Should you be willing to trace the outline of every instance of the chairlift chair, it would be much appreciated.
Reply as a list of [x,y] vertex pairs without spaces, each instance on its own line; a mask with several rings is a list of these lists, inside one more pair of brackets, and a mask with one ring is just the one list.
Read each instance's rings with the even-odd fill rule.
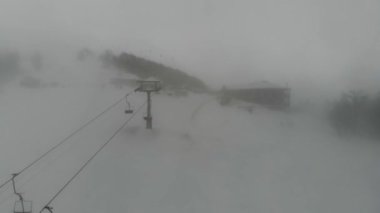
[[32,213],[32,201],[18,200],[17,200],[14,205],[14,209],[13,213]]
[[16,191],[15,178],[18,174],[13,174],[12,181],[13,188],[14,194],[18,196],[19,200],[15,201],[14,208],[14,209],[13,213],[32,213],[32,201],[25,201],[21,193],[20,193]]
[[131,109],[131,105],[127,98],[128,96],[127,94],[126,98],[126,102],[127,106],[125,110],[125,114],[132,114],[134,112],[132,108]]

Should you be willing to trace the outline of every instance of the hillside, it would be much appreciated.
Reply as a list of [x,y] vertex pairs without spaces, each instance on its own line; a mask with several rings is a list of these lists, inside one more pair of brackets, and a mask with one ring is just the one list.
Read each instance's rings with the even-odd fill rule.
[[[238,212],[309,213],[330,212],[339,213],[378,212],[378,167],[380,148],[378,143],[350,141],[341,140],[329,132],[322,121],[312,117],[279,113],[258,109],[250,113],[234,107],[222,107],[209,95],[191,93],[187,98],[168,97],[162,93],[153,96],[154,131],[145,131],[144,124],[145,109],[141,110],[137,115],[63,192],[52,204],[55,212],[89,212],[93,213],[116,212],[141,212],[190,213],[216,212],[223,213]],[[15,84],[0,94],[1,131],[0,140],[4,148],[0,150],[0,176],[2,181],[37,157],[82,124],[100,112],[129,91],[116,89],[111,86],[97,86],[98,82],[110,72],[105,70],[79,67],[75,71],[73,66],[72,79],[86,80],[83,85],[71,84],[63,87],[28,90]],[[17,179],[17,188],[29,200],[33,200],[34,212],[38,212],[46,203],[96,150],[130,117],[123,113],[125,106],[123,102],[48,156]],[[0,191],[0,212],[11,212],[16,197],[10,185]],[[134,109],[145,102],[145,95],[134,93],[129,97]],[[290,119],[293,126],[282,126],[281,121]],[[96,76],[89,82],[88,76]]]
[[114,66],[122,70],[133,74],[143,79],[147,78],[152,77],[156,78],[162,81],[166,87],[175,88],[182,88],[194,91],[203,91],[207,90],[207,86],[201,80],[182,71],[178,69],[172,68],[163,64],[156,62],[124,52],[117,56],[109,52],[107,52],[101,56],[102,61],[107,65]]
[[[322,118],[305,114],[287,114],[256,108],[251,113],[235,105],[222,107],[212,95],[189,93],[187,97],[180,98],[163,94],[153,94],[153,131],[147,131],[144,127],[145,108],[137,112],[137,108],[145,102],[146,96],[140,93],[132,93],[128,98],[137,115],[53,202],[54,212],[89,212],[93,213],[114,212],[139,212],[192,213],[215,212],[224,213],[237,212],[310,213],[329,212],[340,213],[379,212],[378,182],[379,178],[380,144],[376,142],[341,139],[332,134]],[[24,88],[16,81],[10,82],[0,94],[1,133],[0,168],[0,183],[4,182],[9,176],[35,159],[81,125],[95,116],[134,88],[117,89],[107,83],[109,78],[114,78],[116,74],[98,64],[68,63],[64,72],[59,67],[34,74],[46,82],[58,81],[59,87]],[[17,178],[16,187],[27,200],[33,200],[34,212],[38,212],[46,203],[96,151],[131,115],[123,114],[127,104],[124,100]],[[11,212],[16,198],[10,184],[0,190],[0,212]]]

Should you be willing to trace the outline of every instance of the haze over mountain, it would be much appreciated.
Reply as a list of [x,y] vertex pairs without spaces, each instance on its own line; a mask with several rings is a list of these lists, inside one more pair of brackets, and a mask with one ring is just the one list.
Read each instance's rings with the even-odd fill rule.
[[[263,80],[287,82],[293,87],[302,90],[316,90],[324,94],[330,94],[323,91],[339,90],[356,87],[376,87],[380,77],[378,70],[380,14],[380,2],[376,0],[309,0],[305,1],[297,0],[282,1],[278,0],[257,0],[253,1],[241,0],[232,1],[224,0],[159,0],[106,0],[76,0],[54,1],[42,0],[26,1],[0,0],[0,24],[2,31],[0,45],[20,48],[59,49],[69,46],[76,47],[86,46],[99,50],[110,49],[116,52],[128,51],[142,57],[183,70],[187,70],[200,77],[213,86],[220,87],[227,82],[249,82],[255,80]],[[366,77],[362,77],[362,73],[366,73]]]
[[207,87],[201,80],[195,77],[189,75],[182,71],[164,65],[141,57],[136,56],[132,54],[124,52],[117,56],[110,52],[106,52],[101,56],[102,62],[107,66],[112,66],[117,68],[125,72],[131,73],[142,79],[154,78],[163,82],[166,87],[179,88],[187,89],[195,91],[206,91]]

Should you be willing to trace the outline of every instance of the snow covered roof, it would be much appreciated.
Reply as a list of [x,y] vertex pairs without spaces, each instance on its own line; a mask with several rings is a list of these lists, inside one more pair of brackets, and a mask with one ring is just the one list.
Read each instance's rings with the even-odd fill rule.
[[273,88],[286,88],[286,87],[281,85],[277,85],[273,83],[266,81],[257,81],[255,82],[254,82],[246,84],[237,84],[226,86],[227,89],[231,89],[235,90],[242,89],[256,89]]

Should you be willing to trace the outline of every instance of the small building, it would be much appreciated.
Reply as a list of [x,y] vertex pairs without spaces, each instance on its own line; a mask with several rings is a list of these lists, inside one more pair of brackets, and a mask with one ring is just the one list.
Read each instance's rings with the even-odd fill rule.
[[265,106],[270,108],[281,109],[285,109],[289,107],[290,103],[290,88],[283,86],[279,86],[266,81],[259,81],[261,82],[256,82],[244,85],[235,85],[227,87],[223,87],[222,92],[222,97],[225,99],[236,99],[257,104]]

